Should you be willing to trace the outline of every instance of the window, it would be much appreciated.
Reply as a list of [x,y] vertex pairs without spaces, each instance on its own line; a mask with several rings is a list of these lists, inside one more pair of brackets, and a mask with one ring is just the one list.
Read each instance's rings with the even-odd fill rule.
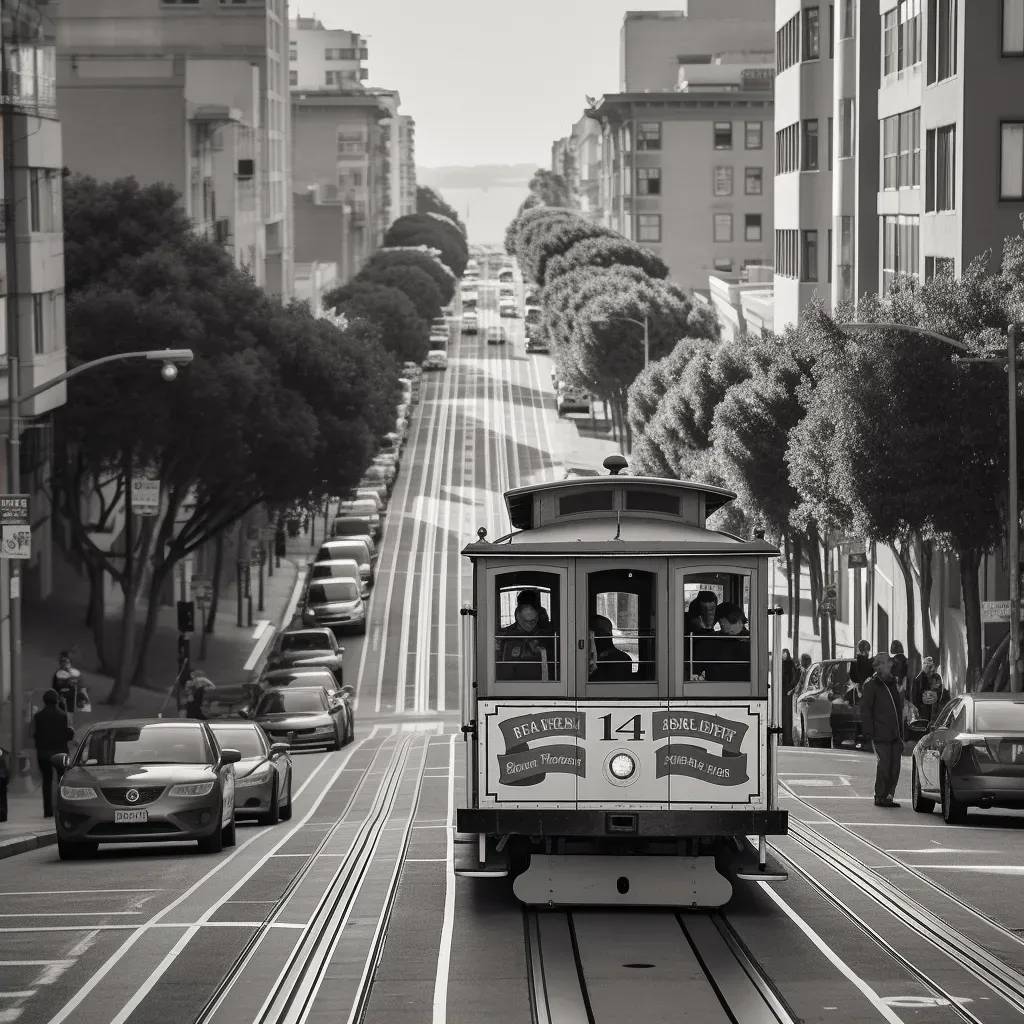
[[818,119],[807,119],[802,122],[802,157],[801,170],[818,170],[819,165],[818,160]]
[[356,57],[356,51],[352,48],[326,48],[324,52],[324,60],[354,60]]
[[777,39],[776,49],[777,63],[777,74],[780,74],[800,61],[799,15],[795,15],[776,33]]
[[827,149],[828,169],[833,170],[833,153],[834,147],[833,124],[833,117],[830,116],[827,120]]
[[296,44],[292,43],[289,49],[289,61],[297,61],[297,49]]
[[763,169],[760,167],[749,167],[745,169],[745,187],[744,191],[746,195],[763,195]]
[[883,78],[893,74],[896,70],[896,57],[899,9],[893,9],[883,14]]
[[925,270],[926,280],[931,280],[937,277],[955,277],[955,259],[950,257],[939,257],[925,256]]
[[928,47],[928,83],[932,84],[953,77],[957,72],[957,0],[929,0]]
[[818,230],[802,230],[801,235],[801,269],[800,280],[807,282],[816,282],[818,278]]
[[366,138],[362,133],[347,131],[339,128],[337,135],[338,155],[345,155],[362,154],[365,152],[367,143]]
[[6,356],[8,353],[7,340],[7,296],[0,296],[0,356]]
[[748,150],[759,150],[763,148],[763,125],[761,121],[748,122],[745,122],[745,148]]
[[340,71],[327,71],[325,74],[325,84],[329,87],[340,87],[344,84],[345,78],[345,73]]
[[683,605],[686,609],[683,633],[684,645],[684,680],[714,682],[751,682],[750,576],[741,573],[701,572],[686,574],[683,584]]
[[837,300],[841,302],[848,302],[853,301],[854,295],[854,216],[840,216],[839,221],[839,246],[837,264],[838,285],[837,292]]
[[639,123],[637,127],[637,132],[636,147],[638,151],[656,151],[661,149],[661,123]]
[[745,214],[745,241],[750,242],[758,242],[762,241],[762,214]]
[[642,167],[637,169],[637,195],[661,195],[661,168],[644,168]]
[[830,285],[832,281],[832,266],[833,244],[833,234],[832,229],[828,229],[827,234],[827,253],[826,257],[827,281]]
[[921,62],[923,53],[921,21],[921,0],[904,0],[897,6],[883,15],[883,78],[910,68]]
[[775,233],[776,242],[775,247],[775,272],[780,276],[795,278],[799,275],[798,231],[794,229],[777,229]]
[[1004,200],[1024,200],[1024,122],[1017,122],[1002,122],[1001,127],[1001,151],[1000,198]]
[[883,189],[895,189],[920,186],[920,107],[882,120]]
[[619,682],[654,682],[656,678],[656,614],[657,573],[621,568],[588,573],[588,683]]
[[956,129],[955,124],[928,130],[926,148],[926,212],[955,210],[955,193]]
[[834,4],[829,4],[829,11],[828,33],[829,47],[829,58],[834,59],[835,14],[835,8]]
[[919,217],[904,215],[880,217],[880,225],[882,240],[882,294],[888,294],[896,274],[918,274],[919,240]]
[[795,123],[776,132],[776,175],[796,171],[799,166],[799,124]]
[[637,241],[657,243],[661,241],[661,214],[651,214],[641,213],[637,215]]
[[855,153],[855,98],[844,98],[839,100],[839,149],[838,156],[842,158],[853,157]]
[[1024,56],[1024,0],[1003,0],[1002,55],[1019,56]]
[[498,574],[495,579],[495,677],[497,681],[520,682],[558,682],[560,678],[560,649],[558,631],[560,620],[560,577],[554,573],[523,570]]
[[714,168],[713,188],[715,196],[729,196],[733,194],[733,168],[729,166],[720,166]]
[[820,53],[820,15],[818,6],[803,9],[803,51],[802,56],[803,60],[819,59]]
[[716,271],[727,272],[732,272],[733,266],[733,261],[729,258],[714,258],[714,268]]
[[840,39],[847,39],[853,38],[855,33],[855,17],[856,5],[855,0],[840,0]]
[[731,213],[715,213],[713,216],[714,232],[714,242],[732,242],[733,238],[733,219]]
[[40,293],[33,293],[32,298],[32,306],[34,353],[39,356],[46,351],[45,346],[44,295]]
[[714,122],[714,146],[715,150],[731,150],[733,147],[732,130],[732,122]]
[[30,230],[38,233],[41,229],[41,213],[43,184],[45,180],[44,171],[33,168],[30,171]]
[[291,87],[296,87],[298,84],[298,72],[295,70],[289,70],[289,83]]

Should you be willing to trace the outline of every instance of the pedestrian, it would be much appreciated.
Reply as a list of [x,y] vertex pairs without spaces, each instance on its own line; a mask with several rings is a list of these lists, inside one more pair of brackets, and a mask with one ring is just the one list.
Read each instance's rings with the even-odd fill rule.
[[206,714],[202,708],[208,692],[215,689],[215,684],[198,670],[193,670],[190,674],[185,686],[186,700],[184,707],[187,718],[200,719],[206,719]]
[[783,696],[782,705],[782,713],[783,743],[792,744],[792,730],[793,722],[792,699],[793,693],[798,676],[795,663],[789,650],[783,648],[781,660],[781,683]]
[[949,690],[944,686],[941,676],[936,669],[933,657],[925,657],[922,663],[922,670],[913,681],[910,688],[909,701],[912,719],[923,720],[930,723],[934,721],[951,698]]
[[857,645],[857,651],[854,662],[851,666],[850,675],[851,682],[856,686],[858,694],[862,691],[864,685],[873,673],[870,643],[866,640],[860,640]]
[[874,673],[865,683],[860,704],[863,743],[871,742],[877,759],[874,804],[881,807],[900,807],[894,798],[901,770],[904,736],[903,696],[899,689],[893,674],[893,660],[888,654],[878,653],[873,660]]
[[68,755],[68,744],[74,737],[74,730],[70,725],[67,713],[60,706],[60,697],[56,690],[50,689],[43,694],[44,707],[33,716],[33,733],[39,769],[42,776],[44,817],[53,817],[53,800],[54,768],[50,758],[56,754]]
[[58,666],[51,680],[51,688],[60,696],[60,705],[67,713],[74,713],[77,701],[77,695],[80,679],[80,671],[72,666],[71,658],[68,651],[61,651],[59,655]]

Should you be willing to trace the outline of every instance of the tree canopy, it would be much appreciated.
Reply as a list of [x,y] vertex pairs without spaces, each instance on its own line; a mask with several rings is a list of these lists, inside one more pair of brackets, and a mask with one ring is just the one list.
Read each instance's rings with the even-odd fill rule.
[[428,186],[418,185],[416,191],[416,212],[421,214],[432,213],[440,214],[455,224],[465,237],[467,233],[465,226],[452,206],[446,202],[438,191]]
[[428,322],[439,315],[443,303],[441,293],[434,279],[428,272],[412,264],[385,266],[376,266],[366,265],[357,277],[357,281],[362,281],[398,289],[411,301],[419,317]]
[[549,282],[559,275],[585,267],[598,267],[631,266],[643,271],[651,278],[665,279],[668,275],[668,267],[657,253],[621,236],[606,231],[592,236],[585,235],[564,251],[551,257],[545,267],[545,281]]
[[384,245],[390,247],[404,247],[427,246],[438,251],[440,259],[456,277],[461,277],[469,257],[467,240],[460,227],[452,220],[434,211],[407,215],[394,221],[385,235]]
[[457,281],[451,270],[438,257],[437,250],[426,247],[399,246],[401,247],[383,247],[375,251],[365,263],[363,269],[365,271],[396,266],[413,266],[429,275],[439,290],[443,304],[448,304],[454,297]]
[[428,350],[429,325],[427,321],[420,317],[413,302],[400,289],[369,281],[356,279],[349,284],[328,293],[323,297],[324,304],[351,319],[364,319],[378,327],[384,346],[400,363],[406,361],[422,361]]
[[548,264],[551,259],[560,257],[582,241],[608,237],[612,235],[608,229],[578,217],[564,220],[552,219],[544,222],[545,230],[533,233],[528,247],[521,253],[520,264],[528,277],[541,285],[545,284]]

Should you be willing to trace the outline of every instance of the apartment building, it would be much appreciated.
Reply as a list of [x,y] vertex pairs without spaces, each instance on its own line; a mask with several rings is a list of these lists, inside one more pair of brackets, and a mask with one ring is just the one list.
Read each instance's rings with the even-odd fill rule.
[[399,203],[398,216],[407,216],[416,212],[417,206],[417,182],[415,156],[415,121],[412,116],[401,114],[398,116],[399,136]]
[[177,188],[196,229],[222,244],[264,289],[286,300],[292,293],[292,252],[288,148],[290,107],[287,81],[288,27],[286,0],[237,0],[229,5],[216,0],[62,0],[57,8],[57,99],[64,118],[65,164],[72,170],[108,180],[133,174],[142,184],[163,181]]
[[579,211],[582,216],[596,222],[603,221],[600,200],[601,129],[598,122],[584,114],[573,126],[569,135],[552,143],[551,170],[563,177],[579,203]]
[[771,46],[774,0],[683,0],[681,11],[630,11],[625,14],[620,34],[620,93],[658,92],[676,90],[678,83],[678,67],[693,55],[761,50]]
[[289,60],[290,87],[305,90],[329,88],[348,88],[365,81],[369,74],[364,62],[368,59],[367,41],[357,33],[338,29],[327,29],[316,17],[298,17],[291,20]]
[[[16,373],[17,394],[24,395],[55,380],[66,371],[62,181],[62,128],[58,113],[55,70],[56,56],[54,25],[46,4],[33,0],[4,11],[2,31],[8,77],[4,100],[9,106],[2,126],[5,137],[0,159],[7,197],[2,207],[5,245],[0,246],[0,403],[4,422],[8,424],[11,372]],[[12,478],[8,472],[11,450],[6,444],[0,447],[0,479],[19,493],[29,495],[32,532],[31,560],[21,564],[21,596],[29,602],[47,597],[53,588],[53,526],[49,498],[53,441],[52,413],[66,402],[66,385],[61,383],[18,405],[19,470]],[[0,561],[0,647],[5,657],[10,650],[8,584],[10,561]],[[8,698],[9,673],[0,670],[0,703]]]

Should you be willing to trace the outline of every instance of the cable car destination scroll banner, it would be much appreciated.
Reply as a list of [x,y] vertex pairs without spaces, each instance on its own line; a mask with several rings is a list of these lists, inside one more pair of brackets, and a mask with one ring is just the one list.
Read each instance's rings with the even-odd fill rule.
[[586,749],[573,743],[545,743],[542,747],[530,749],[531,742],[562,736],[586,739],[586,714],[553,709],[548,711],[520,716],[500,722],[499,728],[505,742],[505,753],[498,756],[499,784],[515,786],[535,785],[543,781],[548,773],[572,774],[581,777],[586,776]]
[[[744,723],[690,710],[682,710],[675,712],[655,712],[652,716],[652,736],[654,740],[669,739],[669,743],[655,750],[655,770],[658,779],[669,775],[686,776],[720,786],[739,786],[748,782],[747,756],[740,748],[749,726]],[[704,747],[691,744],[670,742],[673,737],[690,737],[722,746],[722,756],[708,752]]]

